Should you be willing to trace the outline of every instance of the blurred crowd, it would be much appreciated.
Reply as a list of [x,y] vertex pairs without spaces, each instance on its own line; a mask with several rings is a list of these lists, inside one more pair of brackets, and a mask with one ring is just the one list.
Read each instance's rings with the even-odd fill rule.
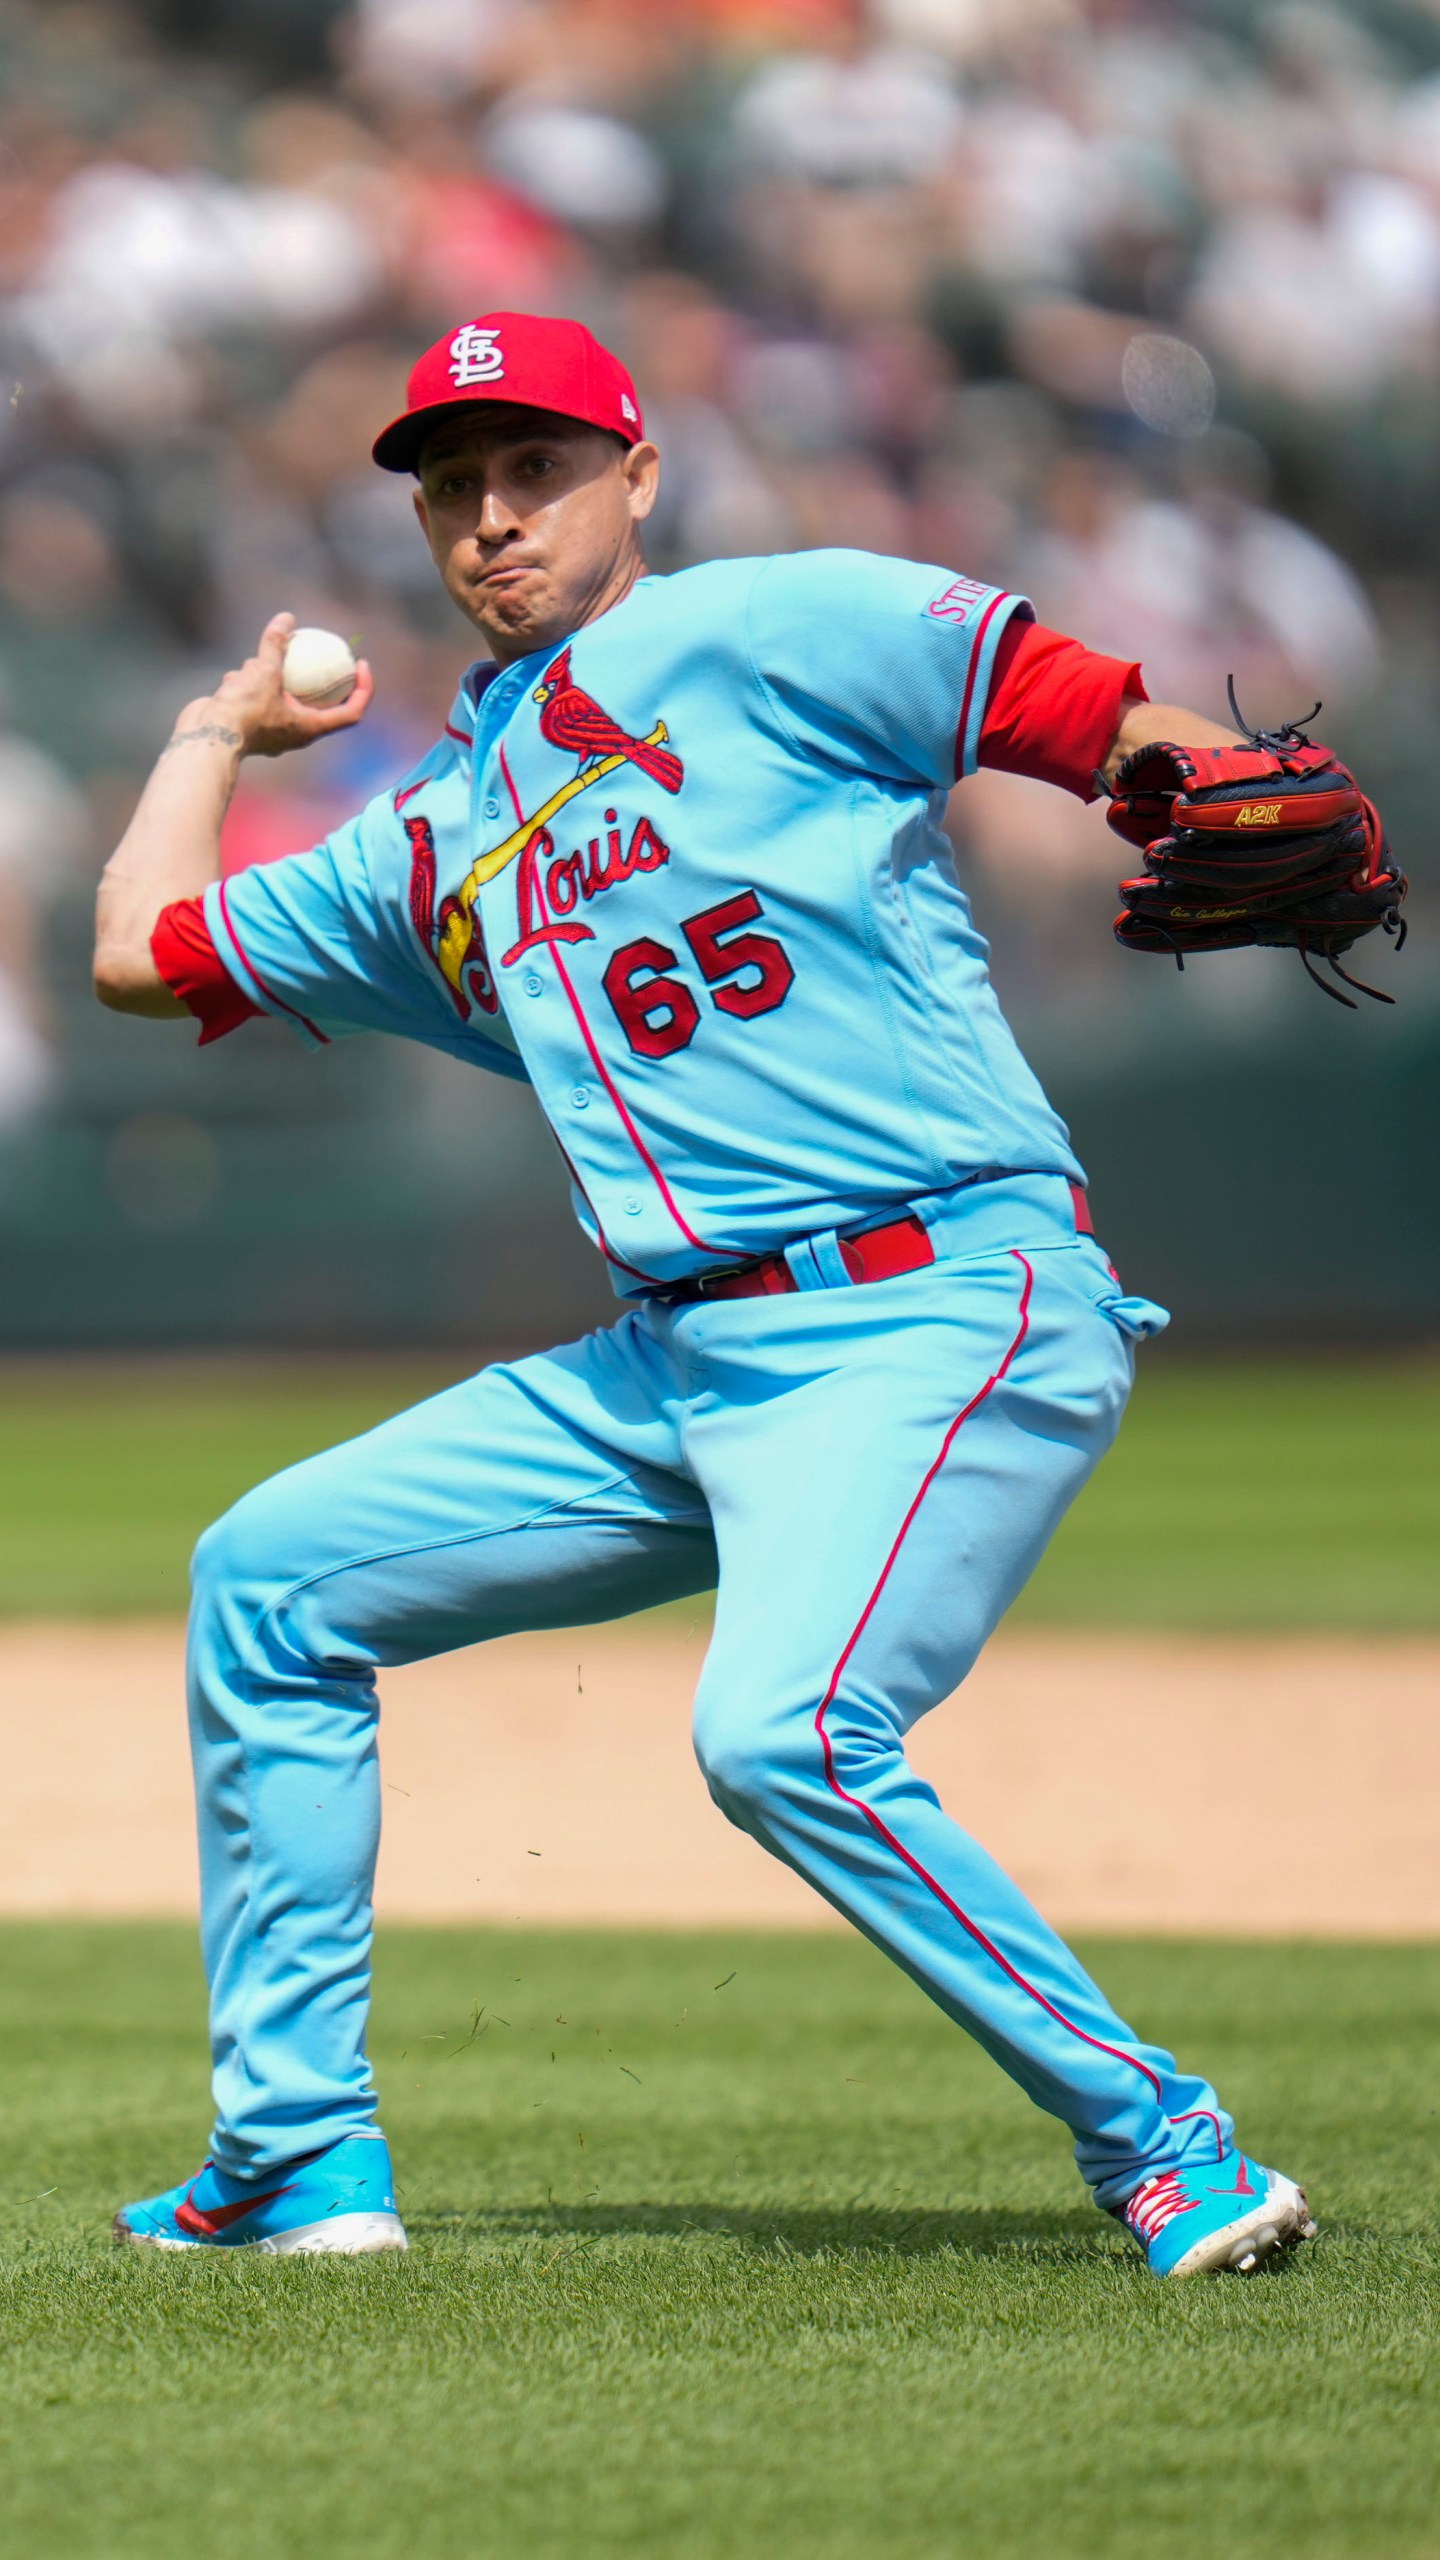
[[[666,465],[652,564],[828,542],[909,554],[1026,590],[1044,619],[1144,664],[1151,691],[1220,712],[1229,671],[1252,718],[1363,712],[1399,647],[1411,672],[1436,660],[1431,587],[1440,507],[1440,0],[636,0],[152,0],[0,0],[0,1128],[43,1100],[52,1032],[34,952],[36,899],[105,851],[178,704],[246,651],[279,606],[358,638],[381,677],[374,718],[309,764],[249,770],[231,822],[230,861],[307,843],[428,744],[470,647],[414,533],[407,487],[369,465],[370,435],[400,404],[408,361],[448,324],[499,306],[575,312],[629,357]],[[1085,887],[1096,948],[1105,938],[1094,878],[1115,860],[1092,815],[1023,783],[981,780],[956,805],[957,839],[1007,894],[1035,865]],[[1038,934],[1030,950],[1037,985],[1063,956]]]

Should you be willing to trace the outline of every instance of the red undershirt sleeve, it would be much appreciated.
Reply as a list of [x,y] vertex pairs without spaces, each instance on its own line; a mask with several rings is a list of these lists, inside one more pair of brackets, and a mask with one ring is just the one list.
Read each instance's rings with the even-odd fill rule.
[[1010,619],[999,641],[978,755],[980,767],[1025,775],[1066,789],[1087,801],[1098,796],[1093,774],[1113,745],[1125,698],[1149,700],[1138,665],[1091,651],[1076,641],[1036,623]]
[[205,921],[202,898],[192,896],[164,907],[152,932],[150,948],[160,978],[201,1023],[200,1046],[219,1038],[259,1014],[259,1010],[235,983],[218,954]]

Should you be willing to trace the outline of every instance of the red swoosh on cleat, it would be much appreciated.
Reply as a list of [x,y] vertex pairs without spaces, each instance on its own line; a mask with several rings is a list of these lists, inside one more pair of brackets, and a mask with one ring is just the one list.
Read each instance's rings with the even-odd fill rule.
[[1239,2172],[1233,2192],[1238,2195],[1252,2195],[1258,2192],[1248,2177],[1248,2165],[1242,2157],[1239,2167]]
[[192,2236],[199,2238],[212,2238],[250,2213],[292,2191],[288,2184],[267,2194],[227,2205],[218,2206],[208,2211],[195,2207],[188,2196],[176,2209],[175,2218],[178,2226]]

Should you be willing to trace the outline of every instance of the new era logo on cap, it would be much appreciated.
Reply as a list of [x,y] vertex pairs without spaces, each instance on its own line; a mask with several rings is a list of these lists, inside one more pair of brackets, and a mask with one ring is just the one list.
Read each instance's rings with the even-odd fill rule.
[[604,429],[632,446],[644,436],[643,422],[633,382],[619,360],[578,320],[500,311],[463,324],[426,351],[410,374],[406,410],[384,430],[373,447],[374,458],[384,469],[414,471],[426,437],[445,415],[486,399],[544,411]]

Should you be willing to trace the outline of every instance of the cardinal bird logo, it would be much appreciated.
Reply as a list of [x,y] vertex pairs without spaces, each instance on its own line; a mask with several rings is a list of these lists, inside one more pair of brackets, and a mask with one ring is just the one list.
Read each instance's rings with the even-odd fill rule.
[[579,757],[582,769],[605,758],[630,761],[669,794],[678,792],[685,776],[682,760],[664,743],[669,734],[662,720],[646,738],[632,738],[571,677],[571,649],[567,646],[548,666],[532,697],[540,707],[539,731],[548,742]]

